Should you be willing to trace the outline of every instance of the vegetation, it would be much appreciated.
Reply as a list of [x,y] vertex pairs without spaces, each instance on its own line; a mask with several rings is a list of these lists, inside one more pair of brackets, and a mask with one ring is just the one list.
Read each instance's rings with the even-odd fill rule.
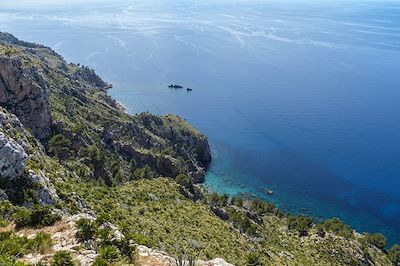
[[312,220],[310,217],[304,216],[290,216],[287,218],[288,224],[288,229],[297,231],[299,234],[299,236],[305,236],[308,234],[308,230],[310,229],[312,224]]
[[49,251],[52,243],[50,235],[45,233],[38,233],[34,238],[30,239],[24,237],[20,237],[16,235],[11,231],[2,231],[0,234],[0,265],[11,265],[15,264],[17,259],[28,253],[39,253],[43,254]]
[[334,218],[326,220],[323,224],[323,226],[325,230],[333,233],[339,236],[350,238],[353,236],[353,231],[349,225],[345,224],[338,218],[334,217]]
[[175,179],[177,183],[184,187],[189,187],[191,185],[191,181],[189,177],[187,175],[183,174],[178,174],[180,175],[177,175]]
[[393,265],[398,266],[400,265],[400,246],[396,244],[389,249],[388,254],[389,258],[393,264]]
[[79,220],[78,220],[76,224],[77,229],[76,236],[77,240],[81,242],[85,242],[87,241],[94,240],[95,237],[97,232],[97,228],[95,228],[94,224],[91,220],[83,218]]
[[51,250],[52,245],[52,241],[51,237],[48,233],[40,232],[36,234],[35,238],[34,238],[30,241],[31,243],[31,248],[34,253],[37,253],[44,254],[49,251]]
[[366,237],[367,242],[373,245],[382,250],[384,250],[385,247],[387,243],[386,240],[385,236],[379,233],[376,233],[372,234],[367,234]]
[[36,205],[31,208],[27,208],[21,207],[16,209],[16,210],[13,214],[13,218],[17,227],[39,227],[48,226],[53,224],[60,219],[60,216],[52,212],[51,208],[44,206],[40,205]]
[[246,266],[261,266],[263,265],[261,261],[260,256],[258,253],[249,253],[246,257]]
[[59,251],[55,253],[51,262],[51,266],[73,266],[76,264],[74,264],[72,256],[70,252],[66,251]]

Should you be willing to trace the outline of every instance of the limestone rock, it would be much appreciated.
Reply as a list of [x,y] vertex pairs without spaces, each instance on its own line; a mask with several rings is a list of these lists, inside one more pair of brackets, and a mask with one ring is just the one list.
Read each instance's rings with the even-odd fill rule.
[[40,72],[34,67],[28,69],[24,67],[20,59],[5,57],[7,56],[0,56],[0,105],[4,107],[9,111],[17,115],[19,119],[26,127],[31,129],[33,133],[38,139],[42,140],[48,137],[51,133],[51,120],[49,104],[49,98],[47,93],[45,80]]
[[20,176],[24,173],[25,169],[26,162],[28,158],[28,156],[22,147],[15,141],[11,138],[0,132],[0,178],[14,179]]
[[196,262],[196,266],[233,266],[235,265],[231,264],[220,258],[218,258],[208,261],[201,261],[201,260]]
[[37,174],[33,171],[29,171],[27,179],[35,188],[37,200],[38,200],[40,204],[45,205],[47,205],[54,204],[59,198],[56,192],[56,190],[50,180],[42,173]]

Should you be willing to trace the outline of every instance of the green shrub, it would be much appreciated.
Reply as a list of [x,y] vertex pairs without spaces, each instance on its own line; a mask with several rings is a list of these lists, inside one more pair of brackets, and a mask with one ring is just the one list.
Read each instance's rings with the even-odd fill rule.
[[17,228],[26,227],[40,227],[53,225],[56,221],[60,220],[60,216],[52,212],[52,211],[48,206],[35,205],[31,208],[27,208],[21,207],[13,214],[13,218],[15,222]]
[[245,213],[241,212],[232,208],[228,210],[229,215],[229,219],[233,224],[236,228],[240,229],[243,232],[249,235],[255,235],[256,233],[256,227],[250,220]]
[[379,233],[375,233],[373,234],[367,234],[366,237],[366,241],[371,244],[382,250],[384,249],[387,243],[386,240],[385,236]]
[[316,233],[321,237],[325,237],[325,230],[323,224],[319,223],[317,225],[316,223],[315,230],[316,228]]
[[11,265],[9,266],[14,266],[14,262],[15,262],[11,257],[4,255],[0,255],[0,265],[8,266]]
[[120,255],[119,251],[116,247],[112,246],[104,246],[100,248],[99,253],[100,258],[104,259],[108,262],[110,263],[114,263],[119,259]]
[[43,232],[39,232],[35,237],[35,238],[30,241],[31,245],[32,251],[42,254],[43,254],[51,250],[52,242],[51,236],[48,234]]
[[389,258],[394,265],[396,266],[400,266],[400,246],[396,244],[389,249],[388,254]]
[[306,236],[308,233],[308,231],[312,224],[312,220],[310,217],[304,216],[289,216],[287,220],[288,228],[288,229],[293,231],[294,230],[298,232],[300,236]]
[[108,266],[110,265],[108,261],[105,259],[98,256],[93,263],[92,266]]
[[148,246],[151,247],[155,245],[154,241],[151,240],[151,239],[144,235],[140,234],[135,234],[131,237],[134,242],[140,245]]
[[250,253],[246,256],[245,260],[246,262],[246,266],[261,266],[263,265],[261,261],[261,256],[257,253]]
[[346,224],[343,223],[339,218],[335,217],[330,219],[329,219],[324,222],[323,225],[325,229],[326,230],[335,233],[336,235],[344,237],[349,238],[352,236],[352,230],[350,226]]
[[108,245],[112,245],[113,233],[112,229],[108,228],[102,228],[104,229],[100,229],[97,231],[97,235],[100,240],[100,244],[101,246]]
[[102,213],[98,215],[97,216],[95,222],[97,226],[101,226],[103,223],[108,222],[109,222],[111,218],[109,214],[107,213]]
[[12,234],[8,234],[3,235],[4,240],[0,241],[0,254],[7,257],[14,258],[20,257],[28,253],[30,253],[31,249],[30,242],[26,237],[18,237]]
[[71,253],[67,251],[59,251],[54,254],[54,255],[51,262],[51,266],[74,266],[74,265]]
[[0,218],[0,227],[6,227],[8,224],[8,222],[4,219],[1,217]]
[[180,174],[176,176],[175,181],[180,185],[184,187],[189,187],[191,185],[191,181],[189,177],[186,175],[184,174]]
[[138,258],[138,251],[135,245],[131,245],[131,241],[128,236],[125,236],[123,239],[115,243],[121,254],[121,256],[128,258],[129,262],[135,264]]
[[0,232],[0,242],[8,239],[11,237],[12,233],[11,231],[6,231],[4,232]]
[[243,205],[243,198],[239,196],[236,196],[232,198],[232,204],[238,206],[238,207],[242,207]]
[[94,222],[88,219],[82,218],[78,220],[76,224],[77,230],[76,235],[75,235],[78,241],[83,242],[87,241],[92,240],[95,238],[96,232],[98,230],[96,230]]
[[227,194],[224,194],[220,196],[218,193],[214,192],[209,195],[209,201],[212,206],[224,207],[228,205],[227,204],[229,197]]
[[252,201],[252,208],[251,206],[252,211],[256,212],[257,214],[262,215],[266,213],[271,213],[273,212],[275,208],[274,205],[268,202],[263,201],[258,199]]
[[62,159],[66,158],[69,154],[69,150],[71,145],[71,141],[68,139],[63,136],[65,135],[60,134],[56,134],[58,135],[55,135],[50,139],[48,143],[49,149],[50,152],[59,157]]

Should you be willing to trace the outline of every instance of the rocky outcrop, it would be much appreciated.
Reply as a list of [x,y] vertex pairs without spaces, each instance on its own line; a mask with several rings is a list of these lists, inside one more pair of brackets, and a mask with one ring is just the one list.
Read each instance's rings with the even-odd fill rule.
[[90,266],[98,255],[97,251],[83,248],[75,237],[77,230],[75,226],[77,221],[82,218],[93,220],[95,218],[87,214],[76,214],[78,215],[69,216],[64,218],[53,226],[46,227],[42,229],[30,230],[25,229],[18,232],[19,235],[23,235],[29,238],[34,238],[38,232],[44,232],[50,234],[53,242],[51,249],[47,254],[26,254],[20,261],[33,265],[40,262],[49,262],[56,251],[67,251],[71,252],[78,263],[82,266]]
[[[139,265],[146,266],[173,266],[178,265],[175,258],[174,258],[165,252],[157,250],[152,249],[145,246],[138,246],[139,260]],[[207,261],[201,260],[196,260],[195,263],[196,266],[235,266],[231,264],[220,258],[217,258],[212,260]],[[188,265],[188,262],[186,260],[185,265]]]
[[[44,205],[54,204],[59,199],[55,189],[52,183],[43,171],[34,171],[25,169],[28,160],[31,155],[29,151],[32,150],[28,141],[29,132],[25,130],[19,119],[4,109],[0,109],[0,179],[2,184],[3,194],[2,198],[15,200],[16,195],[21,194],[21,190],[28,188],[33,192],[37,203]],[[40,154],[41,150],[41,146],[33,150]],[[32,203],[24,203],[29,205]],[[10,197],[7,196],[9,193]]]
[[43,140],[49,137],[51,133],[51,118],[49,106],[49,99],[46,87],[46,81],[36,67],[32,66],[31,68],[23,67],[23,64],[20,59],[4,56],[0,56],[0,105],[4,107],[9,111],[18,116],[19,119],[26,127],[31,129],[34,136],[41,140]]
[[25,169],[25,165],[28,158],[28,156],[22,147],[18,143],[1,132],[0,133],[0,180],[8,179],[12,180],[19,177],[24,174]]
[[50,182],[49,178],[45,176],[43,172],[41,172],[37,174],[34,172],[30,170],[26,178],[27,182],[29,182],[35,190],[36,198],[39,204],[46,205],[51,205],[56,203],[59,198],[57,194],[56,190],[53,185],[52,182]]

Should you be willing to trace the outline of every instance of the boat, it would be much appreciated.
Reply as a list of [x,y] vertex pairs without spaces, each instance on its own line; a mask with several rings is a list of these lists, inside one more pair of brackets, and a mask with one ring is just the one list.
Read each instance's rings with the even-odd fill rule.
[[192,91],[192,89],[191,88],[187,88],[187,91]]
[[268,190],[267,188],[266,193],[269,195],[273,195],[274,193],[274,191],[272,190]]
[[171,88],[178,89],[180,88],[184,88],[182,86],[175,84],[174,85],[172,84],[167,87]]

